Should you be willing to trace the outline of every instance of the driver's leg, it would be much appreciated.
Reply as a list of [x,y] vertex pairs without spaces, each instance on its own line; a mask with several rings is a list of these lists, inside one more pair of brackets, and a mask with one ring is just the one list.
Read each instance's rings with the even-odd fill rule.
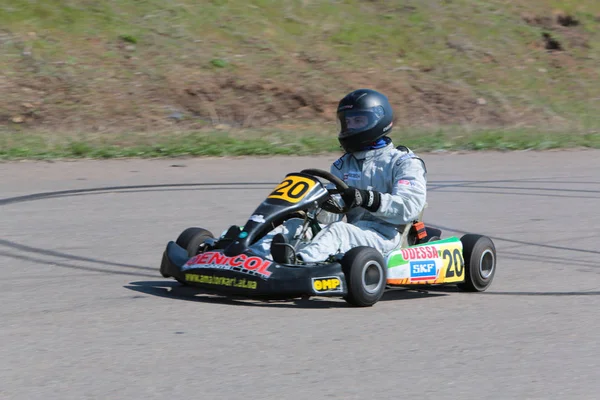
[[351,249],[358,246],[370,246],[380,251],[384,256],[399,245],[400,237],[399,233],[393,237],[388,238],[376,231],[362,228],[356,226],[345,222],[340,221],[329,225],[319,232],[310,243],[302,247],[296,254],[305,262],[314,262],[325,261],[329,256],[341,253],[345,253]]
[[279,233],[283,234],[289,241],[301,233],[304,220],[300,218],[291,218],[268,233],[249,248],[259,256],[272,260],[270,249],[272,238]]

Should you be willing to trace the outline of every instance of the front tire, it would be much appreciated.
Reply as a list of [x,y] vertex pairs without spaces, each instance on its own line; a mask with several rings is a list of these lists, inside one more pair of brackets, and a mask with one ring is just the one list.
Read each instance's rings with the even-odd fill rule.
[[473,234],[467,234],[460,238],[463,246],[463,253],[465,264],[465,282],[457,285],[459,290],[469,292],[481,292],[486,290],[492,282],[496,271],[496,252],[495,245],[489,237]]
[[386,271],[384,259],[380,252],[373,248],[365,246],[361,246],[352,249],[345,254],[341,261],[342,267],[346,280],[348,293],[345,298],[346,302],[354,306],[361,307],[368,307],[373,305],[381,299],[386,287]]
[[183,231],[176,240],[176,244],[183,248],[187,250],[189,258],[197,255],[201,244],[207,239],[214,238],[214,235],[209,231],[205,229],[196,227],[191,227]]

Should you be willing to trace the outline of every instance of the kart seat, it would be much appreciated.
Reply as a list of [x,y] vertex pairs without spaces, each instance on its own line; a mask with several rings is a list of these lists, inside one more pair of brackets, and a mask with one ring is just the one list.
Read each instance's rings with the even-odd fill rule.
[[[427,242],[431,239],[435,237],[441,237],[442,230],[430,227],[425,227],[426,232],[427,236],[421,239],[418,238],[415,229],[413,229],[413,224],[399,225],[399,229],[402,233],[401,248],[405,248],[409,246]],[[419,214],[417,218],[413,223],[422,222],[425,209],[428,206],[426,202],[425,205]]]

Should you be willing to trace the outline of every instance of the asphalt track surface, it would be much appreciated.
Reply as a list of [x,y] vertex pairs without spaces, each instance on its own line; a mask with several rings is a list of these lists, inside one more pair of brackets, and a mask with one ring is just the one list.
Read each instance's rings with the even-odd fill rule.
[[493,237],[498,251],[498,271],[489,292],[471,295],[450,290],[389,292],[373,308],[349,308],[342,300],[317,298],[306,301],[264,303],[253,301],[225,300],[194,292],[160,276],[157,270],[164,245],[187,226],[203,226],[218,234],[233,223],[242,224],[285,173],[308,167],[327,168],[335,157],[302,158],[146,160],[0,163],[0,399],[381,399],[600,399],[600,262],[600,151],[556,151],[425,155],[429,172],[429,207],[425,215],[426,222],[444,229],[444,236],[480,233]]

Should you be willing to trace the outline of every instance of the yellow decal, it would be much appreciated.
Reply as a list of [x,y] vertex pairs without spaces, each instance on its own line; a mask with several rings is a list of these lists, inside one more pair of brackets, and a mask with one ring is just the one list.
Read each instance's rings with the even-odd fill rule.
[[189,282],[207,284],[240,288],[256,290],[257,286],[257,281],[250,280],[244,279],[232,278],[220,277],[211,275],[195,274],[189,274],[185,274],[185,280]]
[[461,248],[459,247],[452,248],[446,248],[440,252],[443,260],[443,269],[440,274],[441,282],[460,282],[464,281],[465,268],[465,264]]
[[334,292],[342,292],[342,283],[339,277],[325,277],[323,278],[312,278],[312,282],[313,288],[317,293]]
[[287,201],[291,203],[296,203],[299,201],[315,186],[316,182],[312,179],[294,175],[291,175],[281,182],[268,197],[272,199],[279,199]]

